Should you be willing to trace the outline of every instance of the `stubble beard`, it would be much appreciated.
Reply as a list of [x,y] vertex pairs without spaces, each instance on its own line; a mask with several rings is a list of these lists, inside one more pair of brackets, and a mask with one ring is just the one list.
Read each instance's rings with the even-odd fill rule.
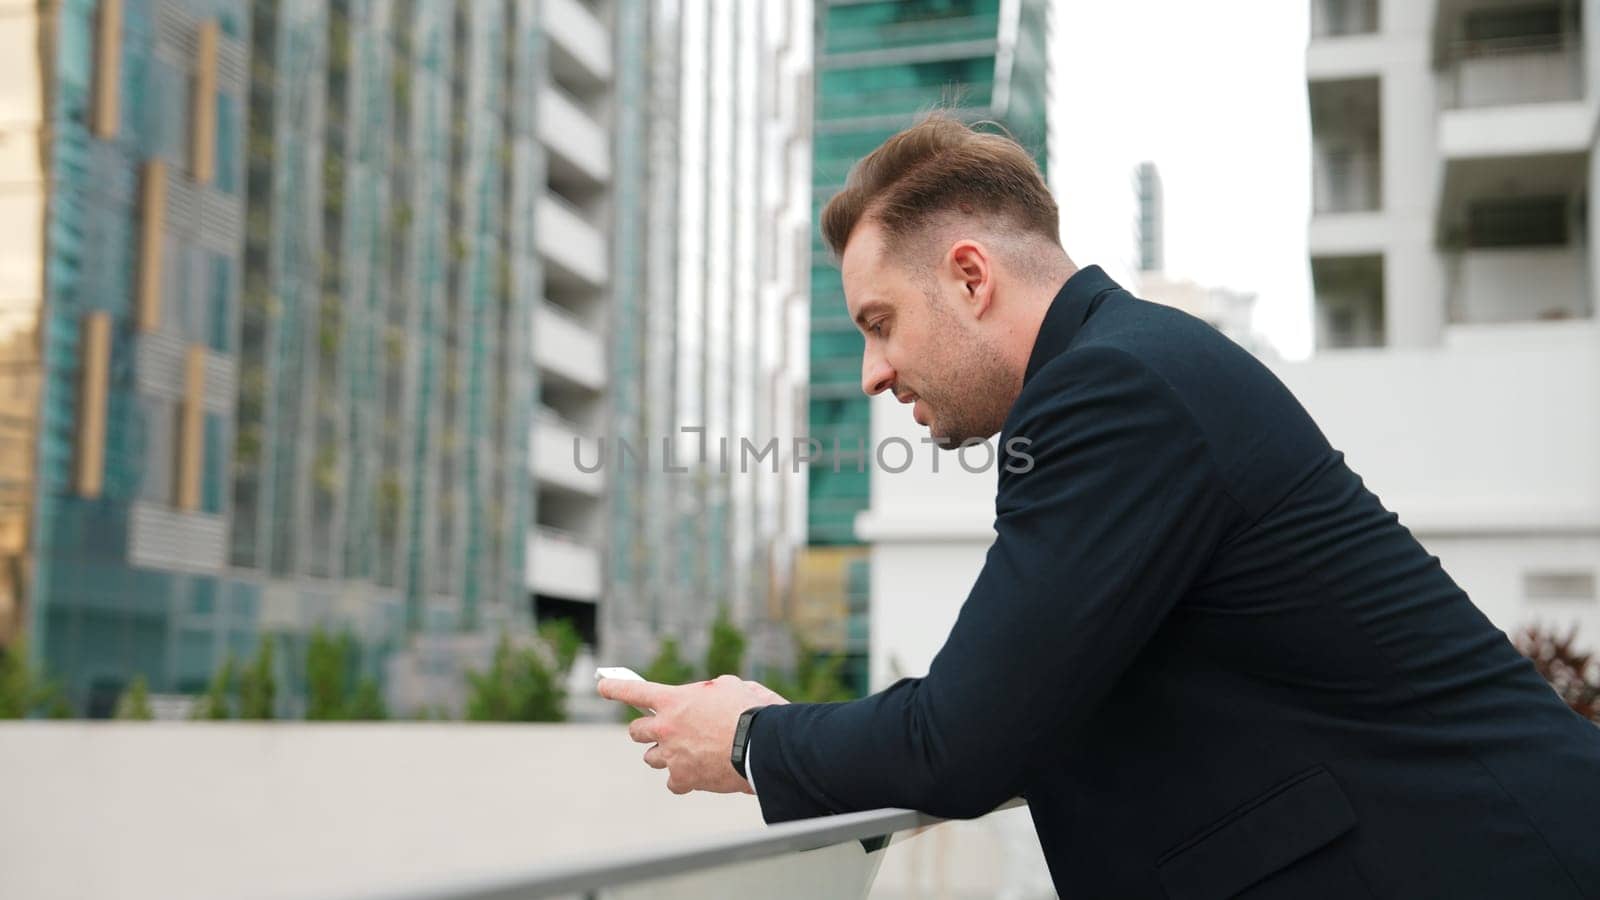
[[954,319],[941,311],[942,328],[936,346],[941,348],[940,357],[929,370],[947,373],[942,386],[934,391],[917,393],[928,403],[932,413],[930,436],[941,449],[955,449],[967,442],[984,440],[999,432],[1020,387],[1018,380],[1008,369],[1000,353],[979,333],[960,327]]

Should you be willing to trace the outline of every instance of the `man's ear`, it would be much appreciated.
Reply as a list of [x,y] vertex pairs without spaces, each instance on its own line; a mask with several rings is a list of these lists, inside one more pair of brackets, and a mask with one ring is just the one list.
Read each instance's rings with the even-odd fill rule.
[[991,258],[986,247],[976,240],[964,239],[952,244],[947,257],[947,263],[952,275],[962,287],[963,295],[975,317],[981,318],[988,313],[993,300],[994,273],[991,264]]

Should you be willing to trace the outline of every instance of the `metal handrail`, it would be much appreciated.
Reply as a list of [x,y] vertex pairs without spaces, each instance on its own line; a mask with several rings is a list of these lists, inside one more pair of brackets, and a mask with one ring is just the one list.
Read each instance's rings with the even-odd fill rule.
[[[651,850],[628,852],[603,852],[578,860],[536,866],[518,873],[446,882],[402,891],[363,895],[358,900],[523,900],[577,894],[766,859],[860,841],[867,852],[881,850],[893,834],[939,824],[943,819],[913,810],[880,809],[778,824],[760,831],[729,838],[675,842]],[[1025,804],[1019,797],[999,806],[995,813]]]
[[1451,58],[1455,60],[1530,54],[1557,54],[1574,51],[1580,36],[1570,32],[1518,35],[1470,40],[1460,39],[1450,43]]
[[[1474,52],[1465,52],[1462,45],[1454,45],[1453,55],[1444,69],[1439,100],[1440,109],[1461,109],[1510,104],[1575,100],[1583,97],[1581,58],[1577,45],[1546,42],[1551,36],[1520,36],[1472,43]],[[1467,69],[1473,65],[1513,63],[1523,66],[1516,73],[1499,75],[1495,91],[1464,98],[1462,80]],[[1549,82],[1537,76],[1548,75],[1556,72],[1559,78]],[[1530,83],[1525,79],[1530,75],[1536,76]]]

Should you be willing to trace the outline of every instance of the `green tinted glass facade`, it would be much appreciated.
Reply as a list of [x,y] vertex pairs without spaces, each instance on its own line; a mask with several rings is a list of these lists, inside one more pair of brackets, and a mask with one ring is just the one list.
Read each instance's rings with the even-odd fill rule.
[[[104,55],[97,2],[77,0],[57,4],[54,19],[41,19],[40,42],[54,51],[43,55],[51,172],[39,354],[38,421],[34,434],[33,533],[27,600],[31,638],[45,668],[61,680],[77,712],[106,715],[132,673],[145,673],[157,691],[204,684],[216,659],[254,649],[260,593],[223,577],[229,459],[234,440],[231,398],[235,373],[238,295],[242,261],[244,101],[249,27],[247,4],[238,0],[183,0],[122,2],[115,86],[119,112],[108,134],[91,128],[98,62]],[[74,474],[83,446],[87,317],[98,312],[110,317],[109,364],[106,380],[103,485],[85,491]],[[180,436],[188,386],[185,358],[195,351],[203,358],[196,434]],[[198,454],[194,504],[181,501],[176,470],[180,441]],[[158,263],[159,314],[141,316],[141,282],[152,259]],[[216,63],[210,81],[197,78],[202,27],[216,28]],[[196,111],[208,105],[215,128],[196,129]],[[162,217],[148,229],[149,196],[158,196]],[[214,160],[208,178],[198,160],[202,153]]]
[[[381,677],[385,659],[422,631],[484,631],[527,623],[522,544],[534,512],[527,465],[530,416],[537,385],[530,330],[542,272],[532,239],[534,198],[545,180],[531,106],[544,74],[536,4],[523,0],[123,0],[107,38],[103,1],[65,0],[40,22],[50,172],[38,359],[37,425],[32,429],[31,526],[25,610],[33,644],[80,714],[106,714],[131,678],[143,674],[154,692],[198,692],[225,658],[252,656],[263,639],[276,643],[281,714],[295,715],[303,694],[304,648],[311,629],[349,630],[360,638],[362,672]],[[110,316],[102,487],[87,491],[75,480],[82,438],[87,316]],[[117,41],[119,121],[110,135],[93,129],[96,73],[106,39]],[[141,286],[154,232],[159,315],[149,316]],[[146,222],[152,184],[160,185],[160,222]],[[192,501],[178,470],[198,456]]]
[[[819,3],[813,171],[814,214],[842,186],[851,166],[893,133],[913,123],[918,114],[939,106],[955,108],[964,118],[999,121],[1046,166],[1048,3],[1043,0],[893,0],[861,3]],[[870,444],[869,405],[860,388],[862,339],[847,315],[839,275],[818,232],[813,234],[809,433],[823,444],[822,459],[812,464],[809,483],[808,536],[811,545],[855,544],[854,519],[869,503],[869,474],[857,467],[848,455]],[[835,447],[845,461],[833,472]]]

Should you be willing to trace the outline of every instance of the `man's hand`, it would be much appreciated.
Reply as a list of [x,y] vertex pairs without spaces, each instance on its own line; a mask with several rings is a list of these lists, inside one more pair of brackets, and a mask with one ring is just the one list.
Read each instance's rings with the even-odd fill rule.
[[713,680],[678,686],[618,679],[601,679],[597,686],[601,696],[642,709],[653,709],[655,714],[634,720],[629,726],[629,736],[638,743],[653,744],[644,755],[644,761],[653,768],[669,770],[667,788],[677,795],[699,790],[721,793],[753,793],[748,781],[733,768],[730,759],[735,728],[741,712],[755,706],[782,704],[789,702],[761,684],[725,674]]

